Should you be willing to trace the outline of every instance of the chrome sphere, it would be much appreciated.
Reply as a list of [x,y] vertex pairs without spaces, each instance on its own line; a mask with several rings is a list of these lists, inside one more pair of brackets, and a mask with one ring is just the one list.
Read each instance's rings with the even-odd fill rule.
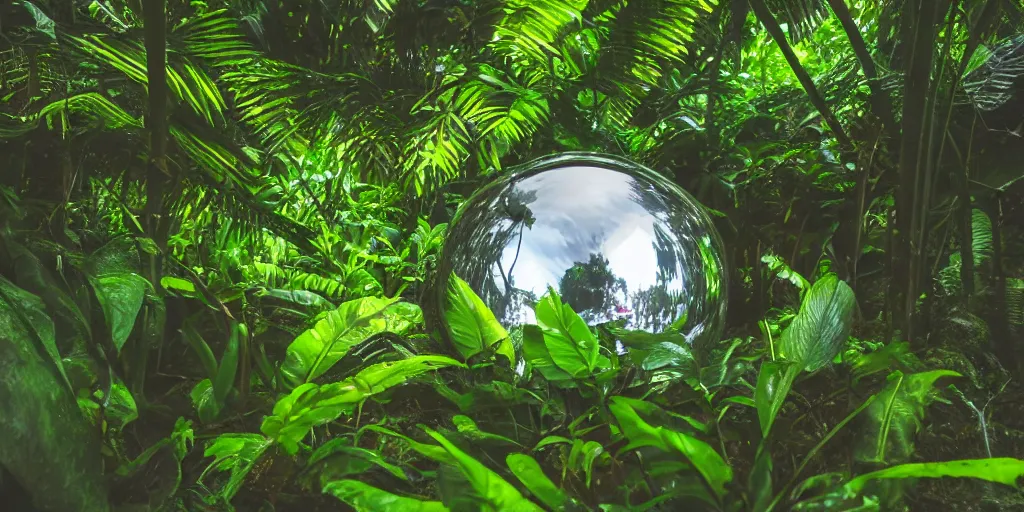
[[682,334],[689,343],[704,347],[720,339],[726,307],[726,278],[722,242],[708,215],[695,199],[673,183],[650,169],[621,158],[587,153],[570,153],[542,158],[522,166],[482,187],[463,204],[451,223],[437,278],[440,304],[444,305],[444,289],[452,272],[466,281],[507,329],[534,322],[533,304],[551,287],[590,325],[620,320],[624,329],[660,333],[670,329]]

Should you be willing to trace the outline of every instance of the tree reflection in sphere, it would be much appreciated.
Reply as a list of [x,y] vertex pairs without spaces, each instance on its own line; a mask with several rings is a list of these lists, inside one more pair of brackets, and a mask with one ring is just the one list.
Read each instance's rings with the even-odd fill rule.
[[[460,209],[450,227],[437,282],[446,283],[452,272],[466,281],[507,329],[534,322],[533,304],[552,287],[589,325],[616,321],[626,329],[660,333],[670,329],[682,333],[689,342],[703,346],[718,341],[723,324],[726,300],[726,277],[721,240],[705,210],[681,188],[651,170],[621,158],[582,153],[572,153],[543,158],[525,165],[479,189]],[[444,305],[444,285],[438,287]]]

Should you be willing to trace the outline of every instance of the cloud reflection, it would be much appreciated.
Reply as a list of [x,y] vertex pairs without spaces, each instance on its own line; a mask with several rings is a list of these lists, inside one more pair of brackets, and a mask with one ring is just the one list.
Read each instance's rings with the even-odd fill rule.
[[451,227],[440,271],[443,278],[453,271],[469,283],[507,328],[534,321],[532,305],[551,286],[590,324],[621,320],[626,328],[660,333],[674,324],[692,342],[715,342],[720,335],[725,305],[721,242],[708,216],[695,201],[675,185],[651,171],[621,159],[589,154],[571,153],[535,161],[483,188],[463,206]]

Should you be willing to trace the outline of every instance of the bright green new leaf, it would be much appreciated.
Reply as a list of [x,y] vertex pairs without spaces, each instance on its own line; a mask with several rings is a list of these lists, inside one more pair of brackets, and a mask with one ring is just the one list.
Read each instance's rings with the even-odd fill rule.
[[544,510],[526,498],[513,486],[496,473],[458,448],[443,436],[428,427],[421,427],[433,438],[452,456],[459,468],[469,481],[473,488],[494,510],[531,512],[535,511],[540,512]]
[[553,383],[566,383],[571,385],[573,376],[557,366],[548,351],[545,341],[545,337],[541,328],[535,325],[524,325],[523,330],[523,355],[530,367],[537,370],[545,379]]
[[515,361],[514,352],[507,333],[490,310],[464,280],[452,273],[448,284],[444,316],[446,327],[451,339],[459,353],[467,359],[487,349],[497,343],[497,353],[504,355],[512,365]]
[[197,292],[194,283],[188,280],[171,276],[163,276],[160,281],[161,286],[166,289],[187,294],[193,294]]
[[933,478],[953,477],[958,478],[975,478],[1019,488],[1018,481],[1024,474],[1024,460],[1012,458],[990,458],[940,462],[916,463],[899,465],[859,476],[850,481],[843,487],[849,497],[854,497],[862,491],[867,483],[873,480],[884,479]]
[[812,372],[831,362],[849,336],[856,304],[852,289],[834,275],[830,274],[818,280],[805,296],[799,313],[782,335],[777,345],[780,356],[799,365],[805,371]]
[[754,394],[754,403],[756,407],[763,437],[767,437],[771,427],[789,392],[796,377],[802,369],[798,365],[784,361],[764,361],[761,366]]
[[700,474],[719,500],[726,496],[725,484],[731,481],[733,476],[731,468],[717,451],[708,444],[696,438],[660,427],[654,427],[646,422],[624,401],[617,397],[612,397],[609,407],[622,429],[624,434],[630,441],[630,447],[652,446],[667,452],[676,452],[688,460]]
[[598,341],[584,321],[568,305],[563,303],[557,292],[550,288],[548,293],[538,301],[535,310],[537,322],[543,332],[544,342],[552,360],[557,366],[575,378],[584,377],[593,373],[597,366],[599,351]]
[[343,381],[319,386],[313,383],[301,384],[275,404],[272,415],[265,418],[261,427],[262,432],[279,443],[290,453],[297,453],[299,443],[308,433],[312,427],[331,422],[352,409],[359,403],[373,395],[384,391],[422,373],[449,366],[464,366],[456,360],[441,356],[423,355],[397,361],[380,363],[367,367],[356,375]]
[[346,302],[334,310],[329,312],[310,329],[299,335],[288,347],[285,361],[282,366],[281,371],[287,381],[294,386],[307,382],[323,374],[342,358],[352,347],[372,336],[388,331],[401,334],[412,325],[407,318],[397,315],[389,316],[385,313],[399,298],[389,298],[367,297]]
[[408,497],[399,496],[356,480],[337,480],[324,485],[323,491],[336,497],[350,506],[358,512],[376,512],[388,510],[407,512],[445,512],[450,510],[438,501],[425,501]]
[[531,456],[519,453],[513,453],[506,456],[506,462],[510,470],[533,495],[552,510],[560,510],[564,508],[568,500],[568,496],[549,479],[538,462]]

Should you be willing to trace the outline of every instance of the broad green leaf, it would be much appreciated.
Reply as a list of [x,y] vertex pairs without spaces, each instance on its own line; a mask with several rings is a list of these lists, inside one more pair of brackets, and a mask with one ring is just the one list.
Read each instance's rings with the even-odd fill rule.
[[543,333],[544,343],[553,362],[560,368],[575,378],[584,377],[594,373],[598,363],[599,345],[597,339],[583,320],[566,304],[562,303],[561,298],[553,289],[549,289],[548,293],[538,301],[535,310],[537,322]]
[[204,451],[204,457],[215,457],[214,461],[207,467],[199,478],[200,483],[210,470],[231,472],[229,478],[216,493],[229,502],[242,486],[253,467],[270,445],[271,441],[258,434],[241,434],[229,433],[218,436]]
[[938,379],[946,377],[960,377],[959,373],[946,370],[937,370],[927,372],[907,374],[897,371],[889,375],[886,386],[875,396],[877,397],[865,412],[866,424],[862,429],[864,439],[856,452],[857,460],[882,463],[900,462],[908,459],[913,452],[913,441],[922,424],[926,408],[936,396],[937,392],[933,386]]
[[68,390],[72,390],[57,346],[53,321],[46,312],[43,302],[36,296],[16,286],[4,277],[0,275],[0,325],[7,323],[11,325],[8,332],[14,332],[14,324],[23,327],[26,332],[32,335],[22,339],[27,343],[46,354],[61,377]]
[[754,394],[754,401],[757,411],[763,437],[767,437],[771,427],[789,392],[796,377],[801,369],[799,365],[783,361],[764,361],[761,366]]
[[479,427],[473,419],[464,415],[456,415],[451,419],[459,432],[473,439],[486,440],[492,440],[510,444],[519,445],[519,443],[514,440],[504,436],[483,431]]
[[975,478],[1019,488],[1018,480],[1024,475],[1024,460],[1012,458],[990,458],[940,462],[914,463],[900,465],[861,475],[848,482],[844,487],[849,498],[859,494],[870,481],[881,479],[936,478],[950,477],[961,478]]
[[90,280],[102,309],[111,333],[111,338],[116,348],[120,351],[123,347],[134,328],[135,322],[142,305],[148,283],[142,276],[132,273],[120,273],[90,278]]
[[190,397],[198,415],[200,421],[204,424],[208,424],[214,422],[220,416],[221,407],[215,397],[212,383],[210,379],[203,379],[194,387],[190,393]]
[[519,453],[513,453],[506,456],[506,462],[510,470],[531,493],[540,501],[553,510],[560,510],[564,508],[568,500],[567,495],[547,477],[539,463],[531,456]]
[[288,347],[285,361],[280,371],[291,385],[298,385],[316,378],[323,374],[342,358],[352,347],[372,336],[389,331],[401,334],[411,325],[406,318],[397,316],[389,318],[384,312],[395,303],[399,298],[390,298],[367,297],[346,302],[334,310],[329,312],[310,329],[299,335]]
[[833,273],[818,280],[805,296],[799,313],[783,333],[778,343],[778,351],[781,357],[797,364],[805,371],[812,372],[830,363],[848,338],[856,304],[852,289],[846,283],[839,280]]
[[571,444],[573,441],[565,437],[560,436],[550,435],[542,439],[534,446],[533,451],[537,451],[544,447],[551,445],[558,444]]
[[422,443],[402,434],[386,428],[375,425],[367,425],[360,430],[363,431],[371,431],[400,439],[420,454],[439,462],[450,465],[455,465],[456,461],[446,449],[440,446],[432,444]]
[[224,354],[221,359],[213,385],[214,396],[220,409],[223,410],[230,392],[233,388],[239,360],[239,352],[241,344],[247,343],[248,329],[244,323],[232,322],[231,333]]
[[102,390],[97,390],[96,397],[106,404],[105,417],[110,429],[121,431],[129,423],[137,419],[139,415],[136,403],[133,396],[125,385],[117,379],[111,384],[109,400],[103,396]]
[[624,435],[629,439],[631,448],[646,446],[656,447],[666,452],[674,452],[680,454],[693,465],[720,501],[726,493],[725,485],[733,479],[732,470],[719,453],[708,444],[696,438],[660,427],[655,427],[642,420],[634,409],[618,397],[612,397],[609,407],[622,429]]
[[583,446],[582,451],[584,456],[583,465],[585,476],[585,482],[588,488],[590,488],[592,475],[593,466],[597,459],[604,453],[604,449],[602,445],[595,441],[587,441]]
[[424,355],[397,361],[380,363],[367,367],[356,375],[340,382],[322,385],[311,383],[302,384],[275,404],[273,414],[265,418],[260,429],[264,434],[278,442],[290,453],[297,453],[299,443],[308,433],[312,427],[333,421],[343,414],[352,410],[360,402],[391,387],[401,384],[411,378],[426,372],[449,366],[464,366],[456,360],[441,356]]
[[460,354],[467,359],[499,343],[496,352],[503,355],[514,365],[515,358],[508,334],[490,310],[464,280],[452,273],[448,283],[444,315],[446,327],[453,343]]
[[160,281],[161,286],[165,289],[188,294],[193,294],[197,292],[194,283],[188,280],[171,276],[163,276]]
[[374,466],[382,468],[396,478],[403,480],[409,480],[402,469],[386,461],[379,452],[362,448],[351,446],[352,440],[346,437],[340,437],[331,440],[317,448],[309,458],[307,466],[317,464],[320,470],[321,483],[326,483],[330,481],[355,474],[359,474]]
[[387,510],[417,512],[445,512],[449,510],[440,501],[425,501],[414,498],[399,496],[356,480],[339,480],[325,484],[323,491],[336,497],[350,506],[358,512],[378,512]]
[[496,473],[458,448],[443,436],[428,427],[421,427],[433,438],[451,455],[459,468],[469,481],[474,490],[496,510],[512,510],[526,512],[536,511],[540,512],[544,510],[526,498],[513,486]]
[[573,376],[557,366],[548,351],[545,341],[545,337],[541,328],[535,325],[526,325],[522,327],[523,337],[523,354],[526,361],[532,368],[537,370],[547,380],[554,383],[571,383]]
[[109,511],[98,436],[81,412],[75,398],[32,339],[34,335],[22,320],[12,314],[11,308],[0,304],[0,463],[22,484],[41,510],[82,510]]

